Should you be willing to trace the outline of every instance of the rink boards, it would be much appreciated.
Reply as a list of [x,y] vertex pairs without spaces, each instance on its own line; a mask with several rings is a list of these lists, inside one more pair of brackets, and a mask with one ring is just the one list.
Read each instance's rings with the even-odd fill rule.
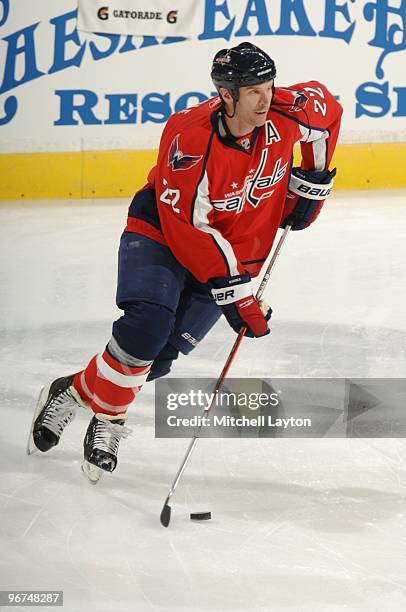
[[[157,152],[153,150],[104,150],[98,151],[0,154],[0,199],[65,198],[120,197],[130,196],[145,183],[148,172],[155,162]],[[333,162],[338,169],[335,185],[336,189],[370,189],[406,187],[406,143],[393,142],[389,143],[357,144],[346,144],[338,145]]]

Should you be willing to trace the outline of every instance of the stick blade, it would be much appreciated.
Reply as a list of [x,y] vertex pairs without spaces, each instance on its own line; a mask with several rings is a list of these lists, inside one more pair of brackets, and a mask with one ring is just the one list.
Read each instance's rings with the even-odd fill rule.
[[160,521],[163,527],[168,527],[170,522],[171,516],[171,507],[166,503],[165,503],[162,509],[160,516]]

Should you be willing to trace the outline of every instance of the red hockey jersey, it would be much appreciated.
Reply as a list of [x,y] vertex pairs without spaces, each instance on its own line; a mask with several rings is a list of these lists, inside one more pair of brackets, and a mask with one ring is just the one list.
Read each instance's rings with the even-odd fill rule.
[[337,140],[342,108],[325,86],[314,80],[285,88],[277,87],[264,125],[245,137],[237,139],[231,136],[220,116],[220,99],[216,97],[189,109],[176,113],[170,117],[162,134],[156,166],[149,173],[147,185],[136,194],[130,207],[126,230],[142,233],[168,246],[180,263],[202,282],[217,276],[236,275],[248,270],[253,276],[257,275],[270,250],[283,215],[290,174],[294,144],[300,140],[303,168],[322,170],[329,166]]

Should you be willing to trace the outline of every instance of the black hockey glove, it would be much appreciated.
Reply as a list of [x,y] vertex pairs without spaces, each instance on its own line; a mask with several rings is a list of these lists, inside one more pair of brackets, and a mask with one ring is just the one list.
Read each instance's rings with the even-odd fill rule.
[[315,221],[320,212],[325,200],[331,194],[333,183],[333,178],[336,173],[336,169],[319,171],[315,170],[306,170],[296,167],[292,169],[287,197],[280,227],[285,229],[286,225],[291,225],[294,231],[301,230],[307,227]]
[[[221,308],[228,322],[235,332],[238,334],[243,326],[247,328],[245,335],[252,338],[266,335],[270,332],[267,322],[270,318],[272,313],[272,309],[264,303],[260,304],[253,296],[251,284],[251,278],[249,272],[241,275],[228,277],[216,277],[208,281],[208,284],[211,289],[211,293],[216,302]],[[262,308],[266,308],[265,315]]]

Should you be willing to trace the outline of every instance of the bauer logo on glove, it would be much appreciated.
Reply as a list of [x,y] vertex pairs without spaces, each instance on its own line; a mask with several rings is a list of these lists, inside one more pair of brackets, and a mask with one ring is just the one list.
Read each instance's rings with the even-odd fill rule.
[[224,302],[227,300],[234,298],[234,290],[229,290],[222,292],[220,291],[216,293],[216,302],[219,303]]
[[[226,277],[216,277],[210,280],[208,284],[211,289],[211,293],[216,302],[221,308],[228,322],[235,332],[238,334],[243,326],[247,330],[245,334],[248,337],[260,337],[269,334],[268,322],[272,313],[272,309],[264,302],[258,302],[253,295],[250,275],[246,273],[238,276]],[[233,289],[227,289],[231,285]]]
[[318,216],[326,198],[331,194],[333,183],[333,178],[336,173],[336,169],[319,171],[315,170],[305,170],[301,168],[293,168],[289,183],[289,190],[286,199],[280,227],[284,228],[288,225],[292,225],[292,230],[297,231],[305,228],[312,224]]

